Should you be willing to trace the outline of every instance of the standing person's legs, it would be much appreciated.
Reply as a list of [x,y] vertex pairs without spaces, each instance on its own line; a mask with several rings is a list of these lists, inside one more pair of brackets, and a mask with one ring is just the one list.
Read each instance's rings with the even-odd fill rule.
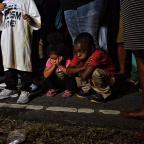
[[8,69],[10,70],[5,71],[5,79],[6,89],[15,90],[17,90],[17,85],[18,81],[17,70],[13,69]]
[[77,14],[78,26],[80,33],[83,32],[87,32],[91,34],[93,36],[96,47],[98,47],[99,46],[98,41],[99,31],[101,16],[102,16],[104,3],[103,2],[105,1],[101,0],[94,0],[94,1],[87,4],[78,8],[77,10]]
[[30,72],[19,71],[19,73],[21,76],[21,85],[22,85],[21,89],[21,93],[17,101],[17,103],[27,103],[29,101],[30,95],[30,89],[31,91],[30,86],[32,83],[32,73]]
[[138,71],[140,83],[141,92],[142,100],[142,105],[139,111],[130,112],[126,112],[122,113],[123,116],[131,118],[143,118],[144,120],[144,50],[136,50],[138,51],[134,51],[134,55],[135,55],[137,63]]
[[9,70],[5,71],[5,82],[6,86],[5,89],[3,89],[0,93],[0,99],[4,99],[10,97],[17,97],[18,96],[17,85],[18,79],[17,74],[17,70],[13,69],[7,69]]
[[22,84],[21,90],[24,91],[28,91],[32,90],[30,88],[31,83],[32,85],[33,78],[32,80],[33,76],[32,78],[32,72],[28,72],[20,71],[19,73],[21,76],[21,86]]
[[126,58],[126,54],[127,54],[125,49],[124,46],[124,27],[123,18],[124,17],[120,16],[119,23],[119,29],[117,37],[117,44],[118,54],[119,68],[120,66],[119,70],[119,74],[125,74],[125,70]]
[[[3,65],[2,58],[1,45],[0,48],[0,76],[4,76],[4,70]],[[1,31],[0,33],[0,39],[1,37]]]
[[126,58],[126,49],[125,51],[123,43],[118,43],[118,57],[120,68],[119,73],[121,74],[125,74],[125,70]]
[[124,28],[125,30],[124,26],[124,22],[122,21],[124,21],[122,16],[120,16],[119,23],[119,29],[117,37],[117,44],[118,54],[119,70],[119,74],[121,74],[127,76],[128,79],[130,77],[131,67],[131,57],[132,59],[131,55],[132,57],[131,51],[125,49],[124,46]]
[[130,78],[131,74],[132,64],[132,52],[130,50],[126,50],[124,47],[124,44],[122,43],[118,43],[118,54],[119,68],[119,74],[121,74],[125,76],[126,78]]

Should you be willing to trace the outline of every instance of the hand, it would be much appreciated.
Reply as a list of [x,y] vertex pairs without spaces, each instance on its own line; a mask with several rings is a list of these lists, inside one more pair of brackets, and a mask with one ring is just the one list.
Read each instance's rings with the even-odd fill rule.
[[27,14],[23,15],[23,17],[24,21],[25,20],[30,24],[34,23],[33,22],[33,20],[31,16]]
[[0,3],[0,11],[3,11],[6,5],[4,3]]
[[59,66],[58,68],[64,73],[66,74],[66,68],[63,66]]
[[51,59],[52,66],[53,65],[57,65],[57,61],[59,60],[55,60]]

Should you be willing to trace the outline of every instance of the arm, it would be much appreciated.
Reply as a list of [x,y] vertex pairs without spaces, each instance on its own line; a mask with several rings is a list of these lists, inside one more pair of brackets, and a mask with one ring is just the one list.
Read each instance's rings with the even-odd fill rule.
[[80,76],[82,80],[86,80],[90,77],[91,77],[92,74],[95,69],[95,67],[90,66],[86,68],[85,69],[84,71],[80,72]]
[[53,72],[55,71],[56,67],[55,63],[54,65],[53,65],[49,68],[46,67],[44,71],[44,77],[46,78],[50,77]]
[[67,74],[66,69],[66,67],[64,66],[58,66],[58,69],[59,67],[61,71],[65,74]]
[[85,68],[85,66],[76,66],[74,67],[70,67],[66,68],[66,73],[69,74],[76,74],[84,70]]
[[0,25],[2,23],[2,19],[3,15],[2,11],[4,10],[5,6],[3,3],[0,3]]
[[32,20],[32,22],[30,23],[33,29],[33,30],[37,30],[41,28],[41,17],[37,8],[36,3],[35,5],[35,0],[26,0],[29,2],[28,5],[28,9],[27,13],[24,13],[30,16]]
[[30,15],[26,14],[24,16],[23,14],[23,19],[27,21],[31,26],[36,26],[37,24]]
[[80,76],[82,80],[86,80],[90,78],[91,77],[93,72],[98,66],[99,65],[100,65],[102,61],[106,56],[105,56],[104,52],[100,51],[101,50],[97,50],[93,52],[93,53],[88,59],[85,64],[86,64],[86,66],[83,72],[80,73]]
[[0,12],[0,25],[2,22],[3,14]]

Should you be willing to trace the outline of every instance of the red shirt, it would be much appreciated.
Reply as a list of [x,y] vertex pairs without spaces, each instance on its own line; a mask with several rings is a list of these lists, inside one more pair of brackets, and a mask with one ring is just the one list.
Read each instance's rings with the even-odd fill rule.
[[86,67],[91,67],[91,66],[96,68],[100,68],[106,71],[109,76],[113,76],[115,71],[114,66],[112,63],[111,59],[110,58],[107,53],[102,51],[103,50],[97,49],[96,49],[87,60],[84,64],[84,62],[80,62],[77,56],[74,56],[72,60],[71,61],[69,66],[72,67],[80,65],[82,65],[86,64]]

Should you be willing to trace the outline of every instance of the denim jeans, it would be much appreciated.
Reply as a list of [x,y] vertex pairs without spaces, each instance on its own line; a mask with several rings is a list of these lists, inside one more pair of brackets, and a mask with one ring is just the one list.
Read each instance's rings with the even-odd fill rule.
[[99,46],[98,43],[98,34],[100,21],[102,13],[103,5],[103,1],[105,0],[95,0],[85,5],[81,6],[76,9],[72,10],[66,10],[64,13],[65,18],[67,26],[73,42],[75,41],[76,36],[82,32],[87,32],[91,34],[93,36],[96,47]]

